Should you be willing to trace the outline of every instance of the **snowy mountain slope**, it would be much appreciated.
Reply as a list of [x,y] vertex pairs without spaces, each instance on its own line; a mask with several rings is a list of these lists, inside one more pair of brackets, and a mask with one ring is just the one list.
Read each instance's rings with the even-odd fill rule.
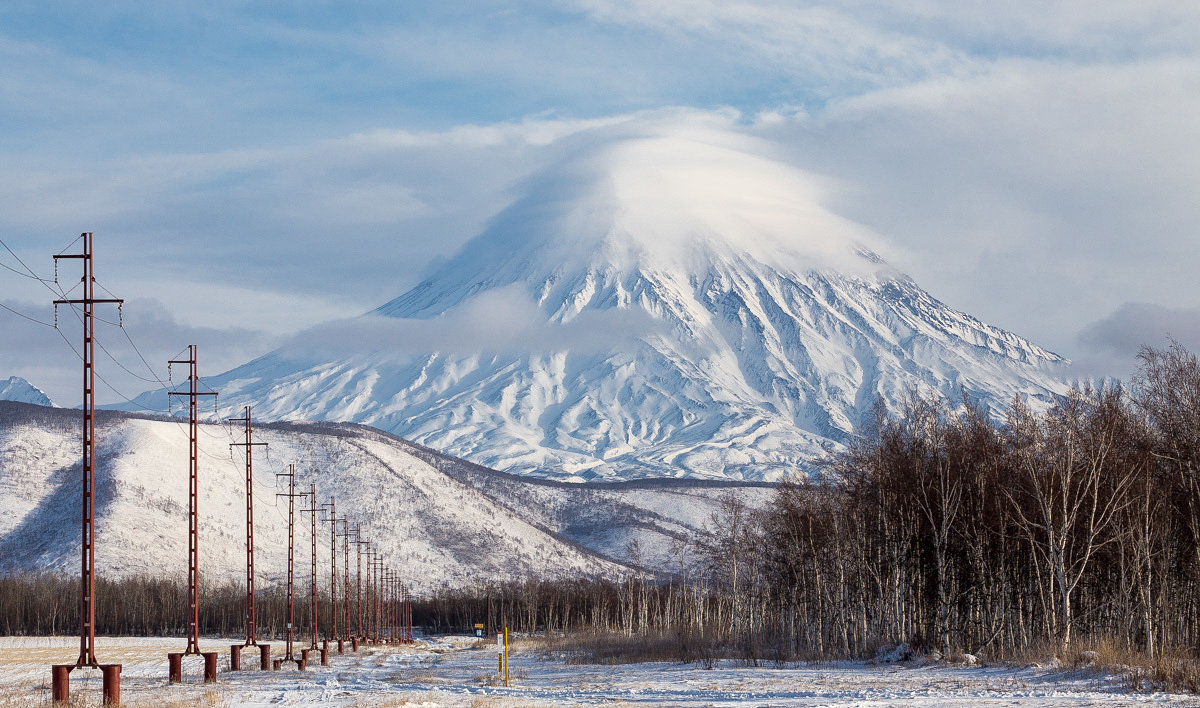
[[[621,560],[633,532],[654,549],[668,549],[670,538],[703,529],[689,518],[703,515],[721,488],[681,495],[673,513],[642,511],[618,489],[596,497],[579,485],[537,483],[469,465],[360,425],[264,424],[256,428],[256,440],[270,444],[255,457],[256,564],[265,578],[279,583],[286,569],[286,500],[274,497],[283,484],[274,476],[295,461],[303,492],[314,481],[320,501],[336,497],[338,513],[362,525],[363,533],[417,591],[526,577],[620,577],[631,571]],[[186,574],[188,449],[185,424],[104,411],[98,416],[97,563],[104,575],[148,574],[182,577]],[[78,565],[80,413],[0,401],[0,572],[35,569],[74,572]],[[224,425],[201,425],[200,464],[201,561],[206,582],[240,581],[244,572],[244,458],[228,449],[232,439]],[[564,511],[584,507],[612,536],[594,550],[586,547],[588,533],[565,534]],[[306,579],[311,542],[309,516],[298,512],[296,544],[301,574]],[[328,573],[329,526],[318,522],[318,565]],[[747,487],[750,501],[758,503],[765,490]],[[547,510],[557,503],[558,515]]]
[[0,400],[27,403],[44,406],[50,406],[54,405],[46,394],[23,378],[12,376],[5,380],[0,381]]
[[[1067,390],[1059,374],[1063,359],[1025,340],[944,305],[877,257],[873,235],[823,209],[820,181],[761,155],[762,146],[713,131],[674,129],[591,146],[527,184],[525,195],[497,217],[488,229],[414,288],[365,317],[312,332],[291,345],[209,381],[227,401],[252,403],[265,417],[361,421],[488,467],[558,479],[589,480],[648,478],[775,479],[806,466],[825,446],[844,442],[880,397],[893,408],[912,386],[927,386],[957,401],[963,390],[997,411],[1018,394],[1043,402]],[[141,402],[161,406],[161,393],[147,394]]]

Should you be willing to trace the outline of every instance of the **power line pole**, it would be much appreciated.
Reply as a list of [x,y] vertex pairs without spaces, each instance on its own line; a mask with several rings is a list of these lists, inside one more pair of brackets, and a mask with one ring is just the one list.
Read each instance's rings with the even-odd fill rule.
[[367,570],[366,637],[368,642],[377,644],[377,628],[376,624],[378,603],[378,567],[379,555],[377,550],[371,548],[368,555]]
[[405,644],[407,638],[405,633],[407,604],[406,606],[406,591],[405,586],[398,572],[396,578],[397,620],[397,642],[401,644]]
[[343,631],[351,642],[352,651],[357,649],[357,639],[351,635],[350,626],[349,555],[350,536],[354,535],[350,530],[347,517],[343,516],[340,520],[344,530],[336,535],[343,537],[344,579],[344,586]]
[[311,553],[310,597],[312,613],[310,650],[318,649],[318,611],[317,576],[316,529],[317,515],[322,509],[316,502],[316,494],[315,483],[310,483],[309,501],[312,506],[299,510],[303,513],[310,513],[311,531],[310,530]]
[[375,551],[368,546],[367,553],[367,575],[365,596],[366,600],[365,624],[366,626],[365,639],[369,644],[374,641],[374,631],[373,614],[374,606],[372,592],[372,587],[375,571]]
[[[230,448],[240,446],[245,448],[246,491],[246,580],[245,641],[243,645],[231,647],[231,670],[240,670],[241,648],[258,645],[256,634],[256,611],[254,553],[253,467],[253,446],[267,446],[266,442],[253,442],[252,437],[251,406],[247,405],[244,409],[244,418],[230,418],[227,422],[244,424],[245,443],[230,443]],[[269,645],[261,645],[260,654],[260,668],[264,670],[269,669]]]
[[197,404],[199,396],[217,396],[216,392],[202,392],[198,390],[199,380],[197,369],[197,345],[188,345],[188,359],[170,360],[168,364],[185,364],[189,365],[188,390],[184,392],[168,391],[168,396],[187,396],[189,409],[189,536],[188,548],[189,568],[188,572],[189,590],[188,644],[185,652],[167,654],[170,661],[169,682],[181,681],[181,657],[191,655],[205,655],[205,682],[216,681],[215,653],[201,653],[198,644],[199,625],[198,598],[198,427]]
[[404,643],[413,644],[413,601],[409,598],[408,591],[408,583],[401,583],[401,589],[404,594]]
[[287,575],[287,595],[288,613],[286,647],[285,655],[276,663],[294,662],[299,670],[303,671],[305,667],[301,661],[295,658],[293,653],[294,625],[294,537],[295,499],[306,497],[307,493],[295,493],[295,464],[290,464],[288,473],[277,473],[276,477],[288,477],[288,493],[276,493],[277,497],[287,497],[289,501],[288,520],[288,552]]
[[402,584],[402,588],[404,608],[405,621],[404,643],[413,643],[412,609],[410,595],[406,584]]
[[396,577],[393,571],[388,569],[386,573],[387,601],[385,608],[386,641],[390,644],[395,644],[397,635],[396,628],[396,620],[397,616],[396,605]]
[[375,610],[374,621],[372,624],[374,631],[374,640],[377,644],[382,642],[382,613],[383,587],[384,564],[381,552],[377,552],[375,556]]
[[337,604],[336,542],[337,537],[336,530],[336,506],[335,497],[331,494],[329,503],[322,505],[322,509],[328,513],[331,530],[331,579],[330,594],[331,628],[327,641],[338,641]]
[[389,644],[391,638],[390,615],[391,585],[390,569],[384,567],[381,579],[381,600],[379,642],[385,644]]
[[494,630],[493,621],[493,610],[491,596],[489,592],[486,597],[486,601],[487,605],[486,610],[486,637],[490,638],[493,634]]
[[69,671],[79,667],[99,667],[103,673],[103,691],[104,701],[111,704],[119,704],[119,677],[121,668],[120,664],[100,665],[95,656],[95,557],[94,514],[95,438],[94,305],[107,303],[123,305],[123,299],[97,299],[94,295],[93,233],[87,232],[80,235],[83,241],[83,254],[54,255],[56,267],[59,259],[81,259],[83,263],[83,294],[82,298],[54,300],[54,304],[83,305],[83,404],[82,463],[81,564],[80,587],[80,653],[74,665],[56,665],[52,667],[52,696],[55,701],[68,702],[69,680]]
[[355,530],[355,544],[357,548],[357,568],[356,581],[357,603],[357,628],[356,639],[361,641],[364,637],[363,630],[362,583],[362,560],[363,546],[369,546],[370,542],[361,539],[361,527],[356,523]]

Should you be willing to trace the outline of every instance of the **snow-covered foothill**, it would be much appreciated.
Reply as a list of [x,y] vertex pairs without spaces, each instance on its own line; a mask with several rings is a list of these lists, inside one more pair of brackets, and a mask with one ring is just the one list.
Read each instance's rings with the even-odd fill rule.
[[[255,441],[268,444],[255,450],[254,472],[256,565],[263,582],[280,583],[286,570],[287,507],[277,475],[295,462],[301,493],[315,482],[319,503],[334,498],[337,513],[350,521],[417,594],[502,580],[588,577],[618,579],[646,568],[668,572],[679,567],[671,544],[703,534],[724,495],[733,494],[752,506],[764,503],[772,490],[762,485],[648,483],[636,488],[555,483],[504,474],[447,457],[382,432],[359,425],[279,423],[255,426]],[[187,564],[188,436],[184,422],[104,411],[97,417],[96,562],[101,574],[110,577],[137,575],[184,578]],[[76,571],[79,563],[80,437],[81,412],[0,401],[0,571]],[[241,433],[223,424],[204,423],[199,426],[200,569],[207,582],[240,582],[245,570],[245,471]],[[311,519],[303,513],[297,515],[296,556],[307,559],[311,551]],[[322,520],[317,526],[318,567],[329,568],[331,527]]]

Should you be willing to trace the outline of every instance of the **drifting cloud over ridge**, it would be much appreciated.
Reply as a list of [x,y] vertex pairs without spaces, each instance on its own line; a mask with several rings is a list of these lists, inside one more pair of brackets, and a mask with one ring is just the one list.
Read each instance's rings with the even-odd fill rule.
[[587,310],[567,322],[551,322],[518,284],[486,291],[435,318],[421,319],[389,317],[375,313],[318,324],[295,335],[280,347],[281,356],[300,359],[346,357],[374,352],[426,354],[431,352],[474,354],[546,353],[560,351],[579,353],[603,352],[651,333],[657,325],[652,317],[640,309]]

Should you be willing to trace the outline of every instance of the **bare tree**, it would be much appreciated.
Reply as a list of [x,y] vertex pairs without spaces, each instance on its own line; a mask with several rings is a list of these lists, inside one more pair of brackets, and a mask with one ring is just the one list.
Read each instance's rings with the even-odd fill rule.
[[1068,650],[1071,644],[1074,617],[1072,599],[1096,551],[1117,538],[1111,531],[1115,517],[1131,501],[1126,493],[1139,470],[1115,465],[1115,445],[1122,437],[1125,413],[1120,389],[1096,391],[1086,390],[1074,392],[1040,419],[1020,405],[1010,411],[1009,426],[1017,437],[1014,446],[1018,473],[1015,488],[1006,491],[1018,523],[1046,567],[1056,604],[1052,616],[1061,649]]
[[1154,454],[1165,463],[1174,475],[1182,492],[1181,509],[1191,538],[1196,567],[1200,569],[1200,362],[1195,355],[1173,339],[1167,349],[1143,347],[1138,356],[1141,368],[1133,380],[1137,404],[1147,418],[1155,435]]

